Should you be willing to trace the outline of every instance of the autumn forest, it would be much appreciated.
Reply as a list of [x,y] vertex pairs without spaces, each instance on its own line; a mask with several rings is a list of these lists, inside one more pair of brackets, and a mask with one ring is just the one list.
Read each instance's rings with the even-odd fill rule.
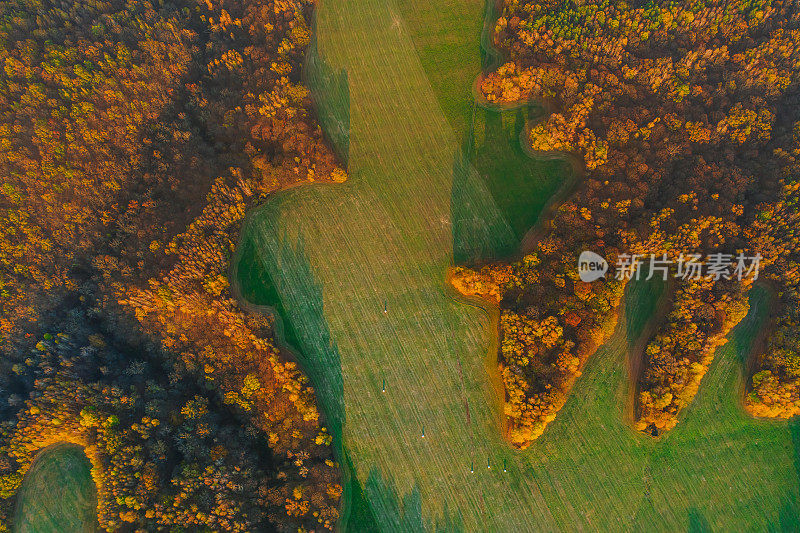
[[[663,1],[537,0],[468,1],[332,0],[6,0],[0,11],[0,531],[71,531],[46,511],[30,511],[33,499],[56,499],[40,476],[49,449],[85,455],[92,488],[85,531],[516,531],[542,529],[624,530],[634,525],[669,530],[684,521],[684,501],[659,500],[666,511],[651,522],[650,465],[580,494],[552,463],[593,454],[560,437],[593,380],[593,359],[619,370],[632,407],[625,416],[618,392],[612,401],[626,447],[650,454],[683,424],[727,349],[742,350],[740,390],[735,390],[735,423],[776,446],[749,475],[790,464],[800,448],[793,417],[800,414],[800,254],[795,248],[800,210],[800,7],[790,0]],[[641,338],[620,342],[618,329],[632,320],[624,304],[640,286],[634,263],[626,276],[612,271],[633,257],[662,259],[665,277]],[[720,501],[706,510],[715,529],[766,526]],[[592,282],[582,280],[578,256],[588,249],[605,258],[613,269]],[[527,234],[519,241],[499,190],[526,208]],[[510,168],[539,183],[543,197],[527,198],[512,183]],[[720,259],[718,274],[692,278],[682,267],[690,256],[708,271],[708,257]],[[757,311],[766,313],[744,349],[731,340]],[[781,518],[797,515],[798,476],[790,477]],[[760,258],[759,269],[736,277],[737,257]],[[632,478],[643,510],[620,508],[633,497],[621,488]],[[459,258],[461,245],[473,250],[516,250]],[[755,292],[765,293],[766,311],[753,308]],[[598,504],[577,518],[581,500]]]

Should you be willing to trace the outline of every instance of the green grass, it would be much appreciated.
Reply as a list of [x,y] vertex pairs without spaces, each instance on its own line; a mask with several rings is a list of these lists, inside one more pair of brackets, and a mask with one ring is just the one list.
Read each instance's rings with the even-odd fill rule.
[[537,106],[504,110],[481,107],[474,102],[473,85],[480,73],[486,51],[481,49],[481,37],[486,9],[483,1],[450,0],[426,3],[415,1],[398,2],[398,7],[405,20],[421,64],[436,96],[442,114],[447,118],[457,139],[462,139],[462,147],[472,165],[484,182],[496,205],[513,230],[515,239],[509,245],[497,250],[497,255],[503,256],[513,252],[518,242],[535,223],[547,202],[565,182],[572,180],[570,163],[560,159],[533,159],[522,148],[520,140],[526,117],[542,110]]
[[97,505],[96,490],[90,471],[91,467],[88,459],[79,446],[65,444],[52,446],[40,452],[26,475],[17,497],[18,501],[13,530],[17,532],[57,533],[97,531],[96,509]]
[[540,214],[550,198],[554,195],[565,181],[571,181],[571,165],[563,159],[532,159],[520,144],[520,137],[525,121],[524,109],[505,111],[477,108],[476,113],[483,117],[475,122],[484,129],[474,133],[473,164],[483,179],[496,204],[513,229],[516,240],[520,241],[528,230],[535,225]]
[[404,31],[409,32],[416,56],[426,74],[440,111],[449,122],[458,140],[462,138],[472,127],[474,102],[472,87],[476,77],[481,73],[482,55],[480,40],[485,9],[484,0],[440,0],[435,2],[401,1],[393,7],[404,20]]
[[[656,304],[658,290],[648,286],[633,287],[627,303],[631,324],[623,316],[613,337],[588,363],[567,404],[541,438],[522,453],[511,448],[501,439],[502,400],[498,389],[490,312],[455,300],[444,274],[455,258],[482,258],[514,245],[519,234],[511,206],[480,175],[462,148],[469,121],[464,100],[481,61],[475,33],[481,25],[466,15],[481,16],[484,5],[469,0],[405,1],[400,8],[390,0],[327,0],[318,4],[317,45],[329,72],[346,72],[348,98],[342,98],[342,85],[312,87],[319,98],[333,97],[326,120],[347,125],[350,182],[334,186],[316,185],[282,192],[251,214],[243,232],[243,251],[252,244],[250,294],[264,283],[263,303],[276,298],[342,453],[352,465],[344,529],[358,532],[377,524],[383,531],[452,530],[526,531],[539,530],[681,530],[707,527],[720,530],[790,529],[799,511],[796,447],[800,432],[783,422],[752,420],[740,409],[741,362],[764,315],[764,293],[753,293],[754,311],[720,351],[693,405],[687,408],[678,427],[657,441],[634,432],[622,416],[629,391],[626,361],[628,348]],[[425,54],[448,53],[436,77]]]

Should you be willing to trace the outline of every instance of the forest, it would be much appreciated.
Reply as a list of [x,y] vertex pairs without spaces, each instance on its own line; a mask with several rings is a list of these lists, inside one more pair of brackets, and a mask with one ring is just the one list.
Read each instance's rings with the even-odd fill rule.
[[637,377],[635,428],[655,437],[675,426],[681,410],[691,403],[719,345],[748,311],[747,293],[755,277],[707,276],[695,279],[674,270],[683,256],[718,254],[731,260],[728,273],[734,270],[737,255],[762,256],[758,280],[775,293],[771,336],[753,360],[744,407],[755,416],[788,418],[800,412],[800,339],[796,331],[800,302],[797,246],[800,131],[798,87],[800,72],[800,18],[796,2],[773,0],[610,2],[504,0],[491,39],[508,61],[478,79],[479,96],[488,103],[507,104],[527,99],[543,101],[549,113],[526,129],[524,140],[534,152],[567,154],[583,172],[579,190],[558,207],[540,239],[515,260],[457,268],[453,283],[462,293],[487,297],[501,309],[499,365],[505,387],[509,442],[526,448],[553,421],[590,355],[608,338],[616,321],[616,310],[629,278],[610,275],[587,284],[578,278],[578,255],[585,249],[601,254],[612,265],[634,254],[653,254],[673,262],[668,311],[645,350],[641,374]]
[[[42,449],[69,442],[86,452],[97,491],[99,528],[108,531],[317,531],[337,528],[345,483],[332,436],[312,386],[292,354],[277,341],[273,317],[246,311],[229,273],[246,213],[276,192],[302,184],[346,182],[348,174],[323,134],[309,90],[302,84],[302,65],[311,42],[313,0],[8,0],[0,3],[0,465],[0,531],[11,531],[23,479]],[[683,256],[724,254],[762,258],[758,280],[727,275],[690,279],[675,269],[667,291],[668,309],[646,346],[636,389],[635,428],[655,437],[675,427],[732,328],[748,313],[748,291],[758,282],[774,295],[769,335],[749,363],[744,407],[755,417],[788,418],[800,413],[800,269],[795,228],[800,227],[800,15],[796,2],[786,0],[666,1],[502,0],[491,39],[508,60],[478,80],[479,100],[491,106],[541,100],[548,112],[523,130],[526,149],[569,155],[581,169],[581,184],[544,225],[540,237],[511,260],[456,267],[451,283],[463,294],[484,297],[500,308],[499,370],[505,390],[507,439],[524,449],[555,419],[590,357],[611,335],[629,278],[610,275],[589,283],[579,280],[578,255],[590,249],[615,264],[625,256],[656,254],[676,264]],[[425,200],[439,183],[422,174],[404,177]],[[471,337],[449,345],[452,320],[435,324],[449,348],[474,343]],[[483,412],[463,398],[467,425]],[[374,315],[389,321],[386,300]],[[459,358],[459,386],[467,394]],[[420,466],[408,460],[411,478]],[[442,457],[425,451],[411,457]]]
[[55,443],[77,443],[88,455],[97,489],[99,527],[105,531],[162,530],[287,531],[333,529],[337,523],[343,482],[313,390],[293,359],[275,343],[271,318],[246,313],[236,301],[227,273],[245,211],[274,191],[300,183],[346,180],[314,117],[309,91],[300,83],[301,64],[310,41],[311,0],[180,0],[154,3],[144,0],[73,1],[11,0],[0,4],[0,331],[0,530],[9,530],[21,481],[39,450]]

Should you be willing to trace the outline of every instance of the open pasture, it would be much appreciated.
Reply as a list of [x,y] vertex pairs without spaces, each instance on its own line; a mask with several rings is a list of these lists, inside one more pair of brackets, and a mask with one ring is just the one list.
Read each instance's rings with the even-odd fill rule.
[[[634,286],[626,299],[626,309],[611,340],[592,357],[565,407],[539,440],[520,453],[502,440],[502,398],[497,386],[493,313],[456,299],[444,278],[454,259],[480,259],[514,248],[520,233],[523,209],[503,200],[491,183],[503,183],[503,161],[491,161],[499,175],[482,178],[480,157],[464,149],[465,135],[482,130],[472,126],[471,84],[480,67],[479,35],[484,4],[473,0],[323,0],[317,6],[317,52],[331,72],[346,72],[347,95],[312,86],[319,98],[336,97],[327,121],[337,120],[337,140],[346,121],[350,181],[340,185],[315,185],[285,191],[251,213],[244,230],[238,267],[243,293],[259,303],[270,303],[279,308],[333,431],[355,477],[348,493],[360,502],[342,521],[346,530],[361,531],[377,526],[384,531],[453,530],[523,531],[544,530],[760,530],[797,528],[800,429],[783,422],[752,420],[741,410],[742,362],[766,314],[766,294],[754,290],[751,313],[721,349],[693,405],[687,409],[678,427],[657,441],[633,432],[623,415],[628,392],[627,352],[658,301],[652,286]],[[529,186],[547,196],[555,190],[553,170],[535,162],[528,175],[543,181]],[[546,197],[530,198],[531,211],[544,204]],[[505,117],[500,131],[510,131]]]

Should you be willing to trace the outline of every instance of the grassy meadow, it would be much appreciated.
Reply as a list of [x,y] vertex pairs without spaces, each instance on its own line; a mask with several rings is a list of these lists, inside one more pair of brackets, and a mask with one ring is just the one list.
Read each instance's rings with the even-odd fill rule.
[[752,420],[741,410],[742,362],[766,314],[766,295],[757,289],[752,296],[752,311],[720,351],[692,407],[687,408],[678,427],[657,441],[634,432],[624,417],[629,393],[627,355],[657,304],[661,288],[643,284],[631,287],[616,333],[589,362],[566,405],[540,439],[522,453],[502,441],[502,392],[497,386],[493,312],[455,298],[444,277],[454,261],[483,259],[513,251],[522,233],[567,176],[566,163],[529,161],[518,150],[519,113],[513,111],[493,114],[472,105],[472,82],[482,66],[479,42],[484,4],[475,0],[325,0],[318,4],[311,87],[325,109],[321,121],[340,151],[348,156],[350,180],[342,185],[315,185],[281,192],[249,215],[237,264],[242,293],[253,303],[274,305],[281,315],[285,334],[311,378],[351,476],[342,526],[347,531],[382,531],[687,530],[790,530],[797,527],[800,429],[785,422]]
[[97,508],[96,489],[90,472],[91,464],[80,447],[67,444],[51,446],[42,451],[26,474],[23,484],[18,495],[17,509],[12,530],[19,533],[67,533],[88,532],[97,531],[96,506]]

